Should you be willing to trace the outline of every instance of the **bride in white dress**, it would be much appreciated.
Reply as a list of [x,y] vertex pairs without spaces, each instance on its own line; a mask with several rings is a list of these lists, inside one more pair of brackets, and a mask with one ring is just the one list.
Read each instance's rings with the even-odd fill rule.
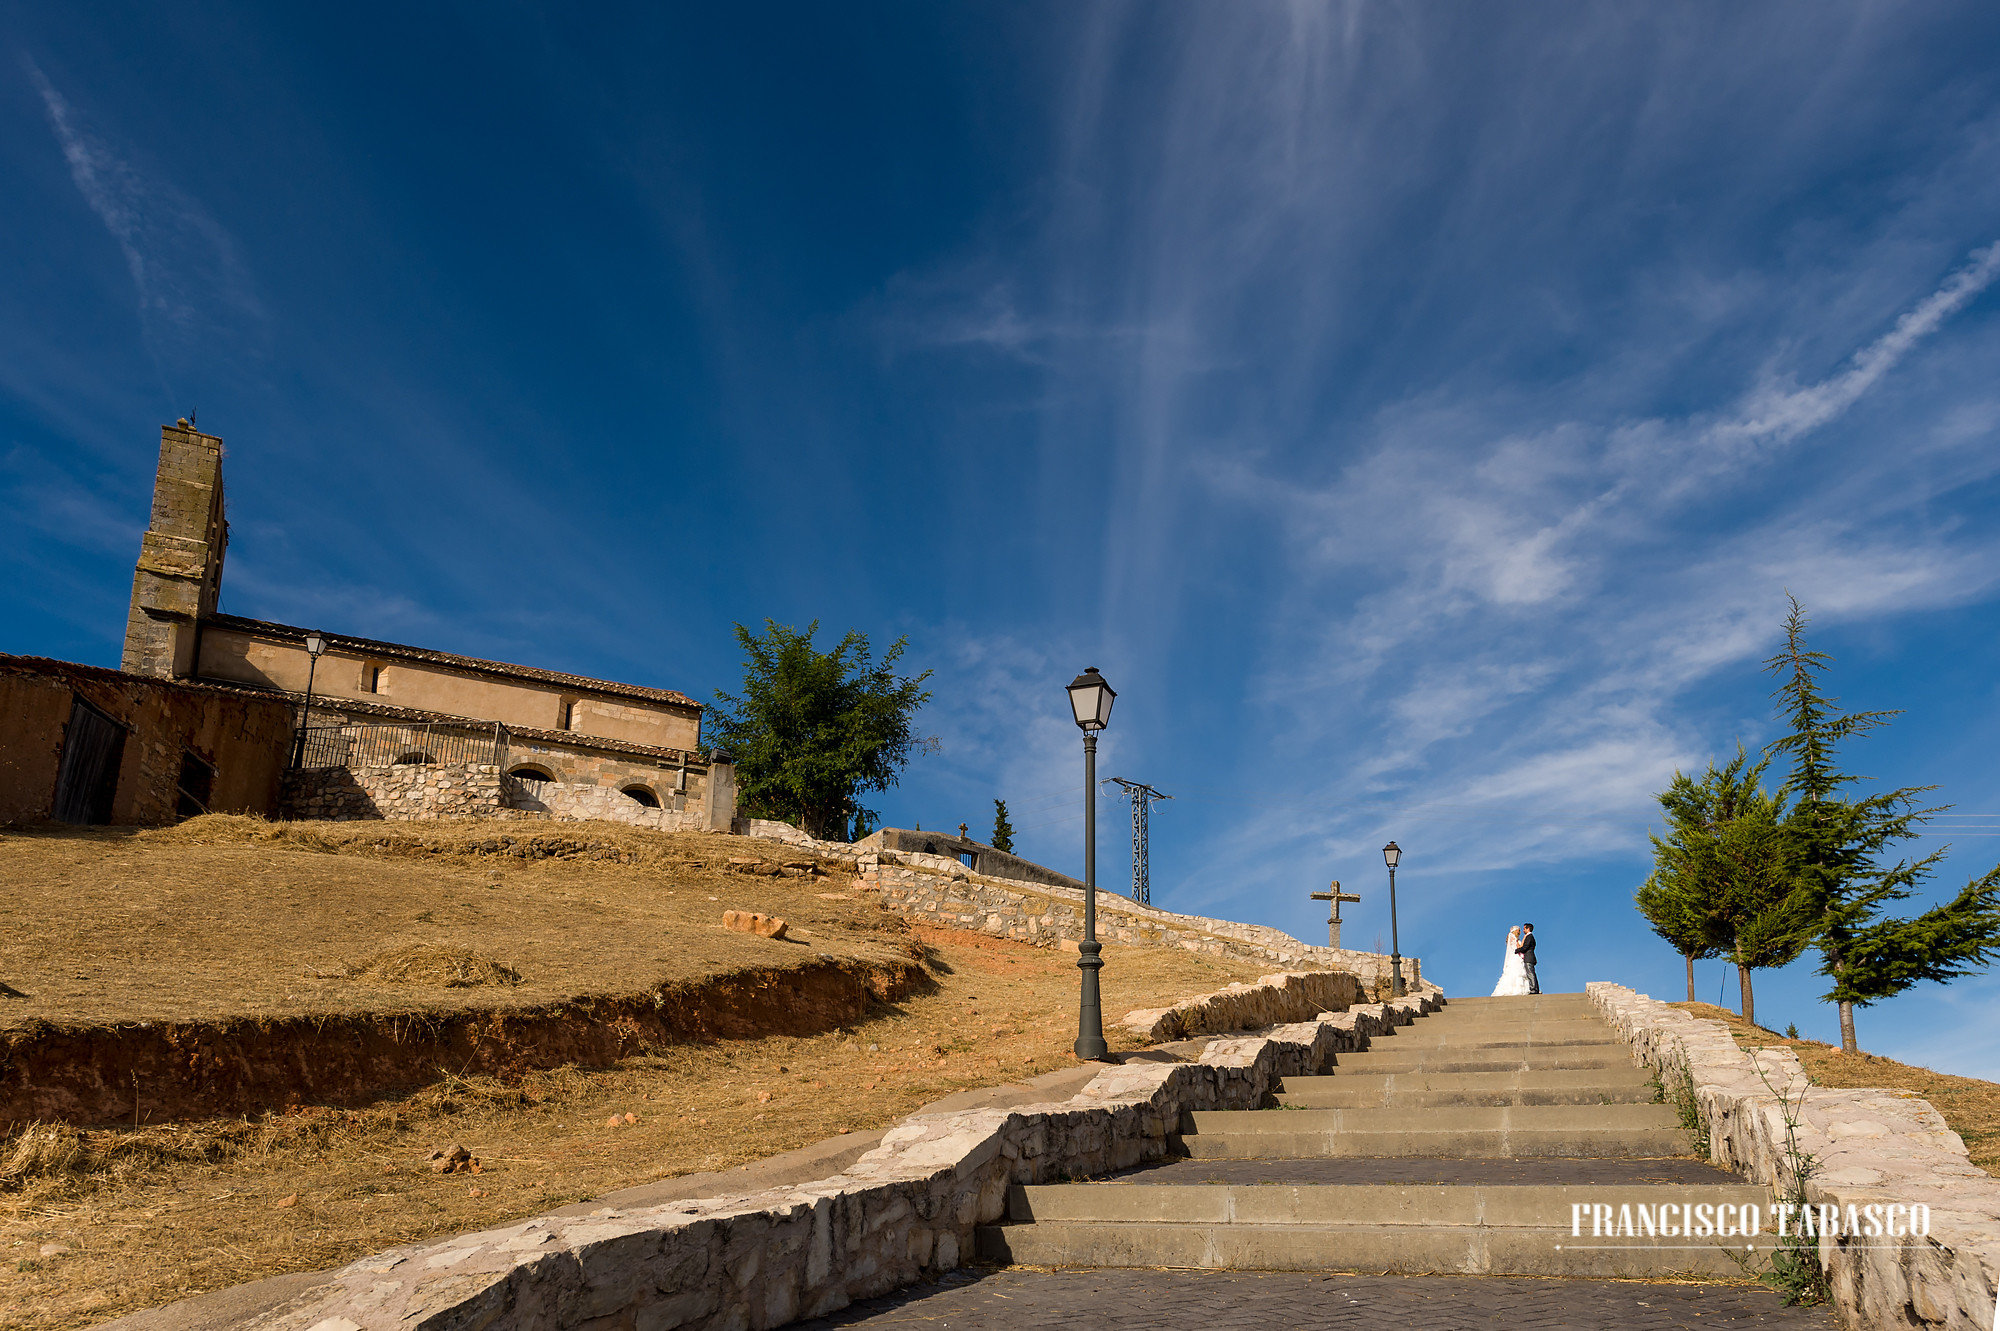
[[1492,996],[1505,996],[1528,995],[1530,991],[1524,958],[1514,950],[1520,945],[1521,931],[1518,925],[1507,933],[1505,958],[1501,975]]

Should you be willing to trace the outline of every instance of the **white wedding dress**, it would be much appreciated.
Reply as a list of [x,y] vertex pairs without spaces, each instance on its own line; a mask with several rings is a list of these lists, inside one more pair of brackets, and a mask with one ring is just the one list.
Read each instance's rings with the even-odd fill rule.
[[1524,958],[1515,951],[1520,941],[1520,932],[1518,927],[1509,929],[1505,946],[1505,958],[1501,975],[1492,996],[1505,996],[1528,995],[1530,990]]

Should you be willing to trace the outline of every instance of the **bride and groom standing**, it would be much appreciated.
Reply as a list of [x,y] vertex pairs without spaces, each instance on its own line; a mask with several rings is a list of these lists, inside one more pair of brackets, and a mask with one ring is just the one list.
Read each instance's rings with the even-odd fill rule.
[[1510,928],[1506,942],[1506,954],[1500,979],[1493,992],[1493,996],[1527,995],[1540,993],[1536,967],[1536,945],[1532,922]]

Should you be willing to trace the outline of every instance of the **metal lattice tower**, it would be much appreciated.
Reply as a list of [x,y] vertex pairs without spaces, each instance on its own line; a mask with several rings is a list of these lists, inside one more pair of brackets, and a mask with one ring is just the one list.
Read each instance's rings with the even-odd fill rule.
[[1150,905],[1149,870],[1149,821],[1150,803],[1174,798],[1156,790],[1149,785],[1114,777],[1109,781],[1127,789],[1132,807],[1132,899],[1140,904]]

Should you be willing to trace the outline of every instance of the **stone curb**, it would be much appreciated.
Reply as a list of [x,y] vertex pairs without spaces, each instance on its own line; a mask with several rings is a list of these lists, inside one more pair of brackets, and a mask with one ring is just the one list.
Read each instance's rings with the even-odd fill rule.
[[1819,1257],[1829,1275],[1835,1310],[1844,1327],[1912,1326],[1991,1331],[2000,1271],[2000,1182],[1970,1163],[1962,1141],[1929,1102],[1906,1091],[1812,1087],[1792,1050],[1771,1048],[1753,1056],[1738,1047],[1723,1022],[1701,1019],[1620,985],[1593,981],[1585,990],[1642,1061],[1661,1074],[1685,1061],[1710,1135],[1712,1161],[1776,1188],[1787,1186],[1784,1119],[1777,1092],[1803,1106],[1797,1144],[1818,1163],[1805,1188],[1810,1201],[1846,1207],[1898,1203],[1931,1207],[1930,1237],[1824,1237]]
[[1234,983],[1217,992],[1184,1001],[1169,1008],[1131,1011],[1118,1024],[1143,1040],[1156,1044],[1199,1036],[1266,1027],[1311,1019],[1318,1013],[1350,1008],[1364,998],[1361,982],[1350,973],[1321,971],[1260,976],[1255,982]]
[[1196,1063],[1131,1063],[1105,1069],[1068,1102],[914,1116],[886,1132],[881,1145],[839,1174],[813,1183],[632,1209],[601,1208],[586,1216],[549,1215],[478,1233],[388,1250],[335,1271],[327,1281],[245,1324],[270,1331],[552,1331],[556,1328],[760,1329],[823,1314],[955,1268],[971,1252],[974,1227],[1002,1219],[1008,1186],[1100,1175],[1163,1158],[1185,1112],[1261,1106],[1281,1078],[1320,1071],[1332,1059],[1443,1005],[1442,992],[1428,985],[1419,995],[1210,1043]]

